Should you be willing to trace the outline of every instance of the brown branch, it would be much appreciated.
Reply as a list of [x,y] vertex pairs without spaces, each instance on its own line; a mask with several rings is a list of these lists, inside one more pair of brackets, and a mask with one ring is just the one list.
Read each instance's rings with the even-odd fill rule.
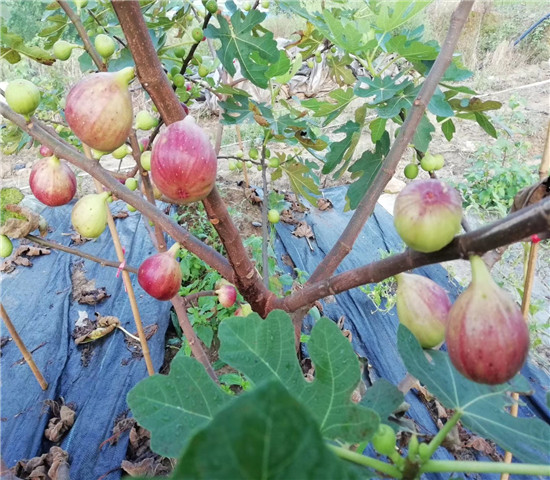
[[74,147],[66,143],[53,132],[33,117],[28,125],[24,117],[13,112],[6,104],[0,103],[0,114],[14,123],[42,144],[49,146],[57,157],[65,159],[77,167],[86,172],[99,181],[116,196],[141,211],[147,218],[157,222],[163,229],[185,248],[196,255],[217,271],[231,283],[235,282],[234,273],[227,260],[219,253],[196,238],[180,225],[148,202],[138,193],[132,192],[111,176],[98,162],[89,160]]
[[[149,94],[157,107],[166,125],[184,119],[185,113],[166,76],[147,31],[138,1],[128,1],[120,2],[116,1],[112,3],[135,61],[137,75],[142,85]],[[249,257],[240,237],[239,232],[233,223],[225,205],[216,187],[203,202],[209,219],[214,226],[224,246],[231,265],[234,271],[234,278],[229,280],[236,285],[238,289],[256,312],[263,316],[267,314],[266,303],[273,294],[263,286],[261,279]]]
[[490,250],[524,240],[528,236],[550,230],[550,197],[537,203],[517,211],[502,219],[478,229],[456,237],[451,244],[439,251],[431,253],[424,253],[408,250],[402,253],[337,275],[327,280],[323,280],[307,284],[298,292],[284,298],[276,299],[269,307],[274,309],[278,308],[291,312],[329,295],[334,295],[365,284],[379,282],[384,279],[402,272],[423,266],[461,258],[466,259],[473,255],[479,255]]
[[[120,268],[120,262],[112,261],[89,254],[70,247],[67,247],[59,243],[43,239],[39,237],[28,234],[25,238],[39,245],[65,252],[70,254],[75,255],[100,264],[101,265],[116,268]],[[135,274],[138,274],[138,269],[129,265],[125,265],[122,269]]]
[[452,15],[448,33],[440,52],[425,81],[398,135],[373,182],[367,194],[363,197],[350,221],[332,249],[314,271],[307,283],[313,283],[332,275],[340,263],[351,250],[353,245],[364,225],[372,213],[378,199],[388,182],[393,176],[400,159],[411,141],[429,102],[440,80],[450,64],[460,34],[473,4],[473,0],[462,0]]
[[103,60],[97,52],[92,44],[90,39],[79,17],[72,9],[69,5],[67,1],[63,0],[57,0],[58,3],[65,12],[75,27],[84,44],[85,49],[91,57],[94,62],[97,66],[99,70],[103,71],[107,71],[106,65]]

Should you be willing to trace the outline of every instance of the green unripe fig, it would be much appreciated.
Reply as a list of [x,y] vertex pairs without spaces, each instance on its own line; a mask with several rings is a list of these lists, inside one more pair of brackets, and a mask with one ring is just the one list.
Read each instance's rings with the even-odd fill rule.
[[276,157],[271,157],[268,162],[268,166],[271,168],[277,168],[280,166],[280,162],[278,158]]
[[270,209],[268,212],[268,221],[273,224],[275,224],[279,222],[280,218],[280,216],[279,212],[275,209]]
[[185,18],[185,20],[189,23],[193,21],[195,17],[194,17],[192,13],[188,13]]
[[238,150],[235,155],[238,158],[243,158],[244,154],[245,153],[241,150]]
[[250,2],[246,2],[243,6],[243,10],[248,12],[249,11],[252,9],[252,6]]
[[215,14],[218,10],[218,5],[216,1],[217,0],[208,0],[205,5],[206,10],[210,13],[213,14]]
[[429,444],[425,443],[420,443],[418,447],[418,455],[421,461],[424,462],[428,461],[431,457]]
[[261,3],[262,8],[267,9],[269,8],[270,4],[269,0],[263,0]]
[[322,58],[320,54],[318,52],[315,56],[315,59],[317,63],[321,63],[322,62]]
[[131,149],[129,148],[127,144],[123,144],[112,152],[112,156],[116,159],[121,159],[131,153]]
[[204,38],[204,34],[202,29],[198,27],[196,27],[192,30],[191,35],[193,39],[196,43],[200,42]]
[[177,58],[182,58],[185,56],[186,52],[185,48],[182,46],[175,47],[174,54]]
[[307,67],[311,69],[315,68],[314,67],[314,62],[312,60],[308,60],[307,63]]
[[103,156],[107,154],[107,152],[105,152],[91,148],[92,158],[96,160],[100,160]]
[[136,178],[130,177],[125,180],[125,185],[129,190],[134,191],[136,190],[138,186],[138,182]]
[[78,11],[81,9],[86,7],[88,3],[88,0],[74,0],[75,6],[76,6]]
[[209,71],[208,69],[205,65],[201,64],[198,68],[198,73],[201,78],[204,78],[208,75]]
[[409,179],[415,179],[418,175],[419,169],[417,164],[415,163],[411,163],[405,166],[404,173],[405,177]]
[[228,167],[230,171],[234,171],[238,170],[238,165],[236,160],[229,160],[228,165]]
[[382,455],[389,456],[393,455],[395,451],[396,443],[396,437],[395,433],[392,428],[388,425],[384,424],[380,424],[378,430],[374,435],[372,439],[372,443],[375,450]]
[[270,158],[271,156],[271,152],[267,147],[265,150],[265,158]]
[[200,65],[202,62],[202,57],[200,54],[196,53],[195,53],[192,60],[191,61],[192,64],[196,66]]
[[141,165],[145,171],[150,171],[151,167],[151,151],[146,151],[142,153],[140,160]]
[[95,37],[94,45],[98,53],[105,59],[106,59],[112,56],[116,49],[115,41],[109,36],[105,34],[100,34]]
[[433,156],[434,160],[434,170],[440,170],[444,165],[444,158],[442,154],[437,154]]
[[256,165],[256,167],[257,171],[261,172],[262,170],[262,166],[260,164]]
[[183,87],[185,84],[185,80],[184,76],[179,73],[174,76],[173,76],[172,80],[175,86],[179,88],[179,87]]
[[420,165],[422,169],[428,172],[434,171],[438,163],[434,156],[428,152],[427,152],[421,160]]
[[251,304],[245,303],[240,306],[234,313],[235,316],[246,317],[252,313],[252,309],[250,305]]
[[408,448],[408,458],[413,461],[414,461],[416,456],[418,452],[419,444],[416,434],[413,434],[410,439],[409,441]]
[[135,123],[136,129],[145,130],[149,130],[157,126],[159,122],[159,120],[153,116],[146,110],[142,110],[136,114],[136,119]]
[[5,91],[5,97],[6,101],[12,110],[27,117],[27,118],[34,113],[40,102],[41,97],[39,89],[30,81],[23,79],[18,79],[10,82]]
[[10,238],[5,235],[1,234],[3,235],[0,235],[0,257],[5,258],[9,257],[11,254],[13,250],[13,245],[10,239]]
[[137,211],[137,209],[131,205],[130,204],[126,204],[126,208],[127,206],[128,211],[133,212]]
[[246,163],[246,167],[250,169],[250,167],[251,169],[253,165],[252,162],[248,161]]
[[258,159],[259,158],[259,154],[258,150],[254,147],[251,147],[249,151],[249,157],[254,160]]
[[108,213],[107,200],[110,195],[108,191],[100,194],[88,194],[81,198],[74,206],[71,215],[71,221],[74,228],[82,237],[89,238],[98,238],[104,230],[107,224],[107,217]]
[[53,50],[54,56],[58,59],[62,61],[68,60],[70,57],[73,49],[76,46],[64,40],[59,40],[53,44]]
[[180,67],[176,66],[175,66],[170,69],[170,74],[172,77],[173,79],[176,75],[180,74]]

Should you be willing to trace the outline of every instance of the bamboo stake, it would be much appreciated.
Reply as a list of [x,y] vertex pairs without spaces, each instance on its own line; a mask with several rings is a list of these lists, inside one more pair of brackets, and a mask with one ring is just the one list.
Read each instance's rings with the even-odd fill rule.
[[[527,269],[525,275],[523,296],[521,309],[525,320],[528,323],[530,303],[534,281],[536,264],[539,246],[538,241],[532,241],[530,247]],[[550,161],[550,121],[548,127],[544,151],[539,170],[539,179],[544,179],[548,173]],[[517,417],[518,411],[519,394],[515,391],[511,396],[515,402],[511,408],[510,413],[513,417]],[[504,463],[511,463],[512,459],[512,453],[506,450],[504,459]],[[501,476],[501,480],[509,480],[509,474],[504,472]]]
[[41,373],[34,361],[31,353],[29,352],[21,338],[17,332],[13,324],[2,303],[0,301],[0,314],[7,328],[10,335],[13,339],[28,365],[29,365],[42,390],[46,390],[48,388],[48,384]]
[[[129,274],[126,270],[122,270],[122,277],[129,299],[131,308],[134,318],[141,346],[147,369],[149,375],[153,375],[155,372],[148,347],[145,331],[144,331],[131,280]],[[110,209],[108,209],[107,221],[115,249],[118,261],[122,264],[125,260],[120,240]],[[91,150],[87,145],[83,144],[85,155],[92,160]],[[99,194],[103,190],[100,182],[94,179],[96,189]]]

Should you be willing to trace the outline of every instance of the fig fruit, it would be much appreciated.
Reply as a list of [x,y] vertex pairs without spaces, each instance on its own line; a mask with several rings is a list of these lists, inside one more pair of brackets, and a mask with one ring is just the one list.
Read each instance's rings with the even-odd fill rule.
[[42,145],[40,148],[39,152],[42,157],[49,157],[53,155],[53,152],[51,148],[45,145]]
[[415,163],[409,163],[404,169],[404,174],[406,178],[411,179],[415,179],[418,175],[419,169],[417,164]]
[[131,150],[125,142],[124,144],[123,144],[112,152],[112,156],[116,159],[122,159],[126,156],[131,153]]
[[279,212],[275,209],[270,209],[268,212],[268,221],[273,224],[275,224],[279,222],[280,218],[280,216]]
[[496,285],[482,259],[473,255],[470,259],[472,271],[472,280],[470,285],[458,298],[449,312],[446,340],[449,357],[456,369],[466,377],[475,382],[492,385],[504,383],[516,375],[526,360],[529,347],[529,331],[520,309],[504,290]]
[[125,185],[129,190],[134,191],[137,189],[138,185],[138,181],[134,177],[130,177],[125,180]]
[[142,166],[144,170],[149,171],[151,170],[151,151],[146,151],[141,154],[140,160],[141,166]]
[[195,27],[192,31],[191,34],[193,39],[196,43],[201,42],[204,36],[203,31],[201,28],[197,27]]
[[208,0],[205,5],[206,10],[210,13],[213,14],[215,14],[218,10],[218,5],[216,1],[217,0]]
[[121,146],[131,132],[133,118],[131,98],[128,88],[128,83],[134,76],[134,70],[131,66],[117,72],[111,73],[105,72],[92,74],[85,77],[71,89],[66,101],[65,116],[70,128],[82,142],[97,150],[110,152]]
[[429,172],[434,171],[437,164],[437,160],[435,158],[431,153],[427,152],[422,158],[420,164],[421,168],[426,171]]
[[135,125],[136,125],[136,129],[145,130],[149,130],[157,126],[159,122],[159,120],[153,116],[146,110],[142,110],[137,113]]
[[245,303],[240,306],[234,313],[235,316],[246,317],[252,313],[252,309],[250,305],[251,304]]
[[237,294],[236,290],[234,286],[230,284],[222,284],[215,292],[221,305],[226,308],[232,307],[236,300]]
[[53,53],[56,58],[62,61],[68,60],[71,57],[72,50],[77,46],[68,42],[63,40],[59,40],[54,43],[53,48]]
[[182,120],[169,125],[159,137],[153,146],[151,162],[151,172],[154,182],[159,190],[174,203],[185,204],[201,200],[207,196],[214,186],[216,178],[217,158],[208,136],[194,121],[192,117],[188,116]]
[[52,207],[66,204],[70,202],[74,196],[76,192],[77,183],[75,174],[66,163],[61,161],[55,156],[40,159],[32,168],[29,179],[29,183],[31,190],[36,198],[44,204]]
[[23,79],[18,79],[10,82],[6,88],[5,93],[5,99],[10,108],[17,113],[24,115],[27,119],[34,113],[40,102],[41,97],[39,89],[30,81]]
[[74,228],[82,237],[91,238],[98,238],[104,230],[107,224],[107,219],[108,211],[107,200],[109,196],[109,192],[104,192],[99,194],[88,194],[81,198],[74,206],[71,215],[71,221]]
[[185,48],[182,46],[178,46],[174,48],[174,53],[175,57],[179,58],[183,58],[185,56],[186,52]]
[[372,442],[374,448],[379,454],[387,456],[391,456],[395,452],[396,444],[396,435],[392,428],[388,425],[380,423],[377,432],[373,435]]
[[10,239],[10,238],[3,234],[1,235],[0,236],[0,257],[5,258],[9,257],[11,254],[13,250],[13,245]]
[[394,224],[399,235],[410,248],[425,253],[439,250],[450,243],[461,228],[462,211],[460,195],[455,189],[436,179],[415,180],[409,184],[398,194],[394,207]]
[[249,157],[254,160],[258,159],[259,157],[259,153],[257,148],[253,147],[249,149]]
[[182,275],[180,266],[175,257],[178,252],[180,247],[179,243],[175,243],[170,249],[164,252],[153,255],[145,260],[138,269],[138,281],[142,288],[151,296],[159,300],[169,300],[177,294],[180,288],[182,280]]
[[444,289],[428,278],[415,274],[401,273],[396,276],[398,285],[396,297],[396,304],[399,321],[413,333],[423,348],[433,348],[444,341],[448,314],[451,307],[451,303]]
[[201,78],[205,78],[209,73],[209,69],[203,64],[201,64],[198,68],[198,73]]
[[273,157],[268,160],[268,166],[271,168],[278,168],[280,165],[280,161],[278,157]]
[[97,35],[94,41],[94,45],[98,53],[105,59],[111,57],[115,51],[116,47],[114,40],[109,36],[104,33]]
[[180,88],[184,86],[185,84],[185,80],[184,76],[179,73],[175,75],[174,75],[172,79],[174,85],[178,88]]

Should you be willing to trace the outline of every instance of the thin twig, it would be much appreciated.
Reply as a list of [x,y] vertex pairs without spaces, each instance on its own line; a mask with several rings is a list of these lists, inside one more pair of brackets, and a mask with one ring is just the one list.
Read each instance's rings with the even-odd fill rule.
[[80,251],[80,250],[65,246],[56,242],[50,241],[30,234],[25,237],[34,243],[53,249],[61,251],[84,258],[88,260],[93,261],[101,265],[115,268],[125,270],[132,273],[137,274],[138,270],[134,267],[126,265],[121,268],[121,263],[105,259]]
[[269,289],[269,270],[268,247],[269,238],[268,223],[268,209],[269,197],[267,177],[265,161],[266,143],[264,140],[261,151],[262,178],[263,196],[261,214],[262,212],[262,257],[263,269],[262,274],[265,287]]
[[6,326],[10,335],[13,339],[16,345],[22,354],[25,360],[31,369],[41,388],[45,391],[48,387],[48,384],[35,363],[31,353],[29,352],[14,326],[2,303],[0,301],[0,315]]
[[[181,67],[180,72],[182,75],[186,73],[185,72],[190,62],[193,58],[194,54],[200,43],[201,42],[194,43],[191,47],[187,56],[184,60]],[[206,28],[212,16],[213,15],[209,12],[208,12],[205,17],[203,22],[202,29],[203,30]]]

